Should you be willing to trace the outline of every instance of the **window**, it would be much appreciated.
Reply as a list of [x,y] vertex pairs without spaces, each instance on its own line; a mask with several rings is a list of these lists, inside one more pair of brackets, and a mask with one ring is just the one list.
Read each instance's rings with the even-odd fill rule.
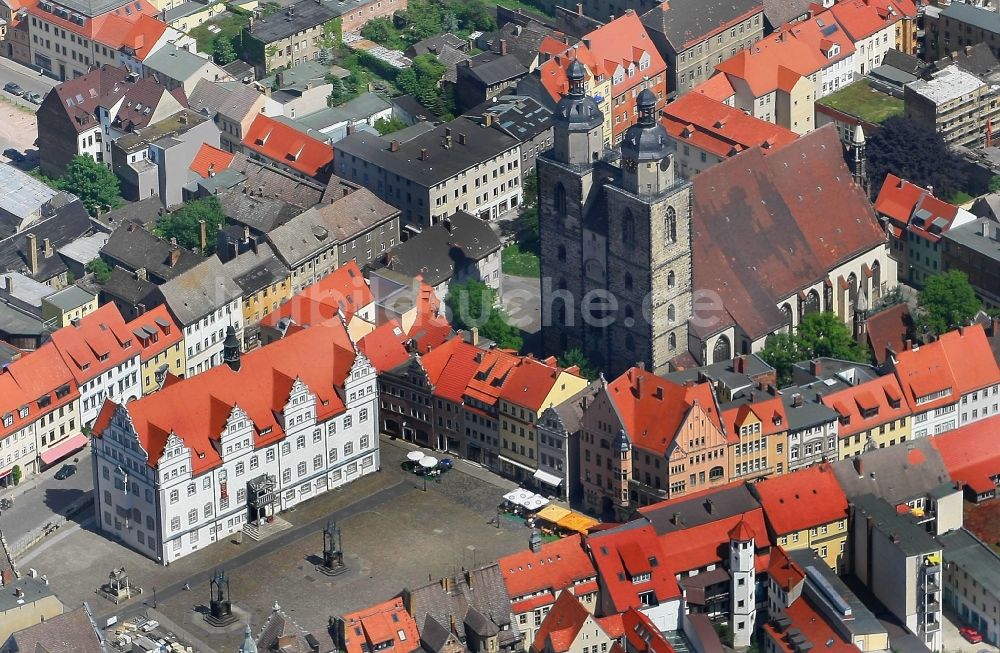
[[296,441],[296,449],[300,449],[305,447],[306,443],[305,436],[303,435],[299,435]]
[[179,516],[176,516],[171,519],[170,525],[171,523],[171,530],[174,531],[179,530],[181,526],[181,520]]
[[282,482],[285,483],[289,483],[291,480],[291,470],[289,469],[285,469],[282,473]]
[[321,468],[323,464],[323,458],[320,454],[313,457],[313,470],[317,470]]
[[353,454],[354,447],[353,442],[347,442],[344,446],[344,453],[345,457]]
[[[676,242],[677,235],[676,226],[676,210],[672,207],[668,207],[666,212],[665,225],[665,236],[667,244]],[[704,157],[704,152],[701,156]]]
[[635,222],[633,214],[630,210],[626,209],[622,219],[621,237],[624,244],[633,244],[635,241]]
[[360,439],[359,447],[363,450],[369,448],[370,444],[370,439],[368,435],[363,435]]
[[235,470],[235,474],[238,476],[244,474],[245,469],[244,464],[242,461],[236,464]]
[[332,463],[338,459],[338,450],[335,448],[331,448],[328,453],[328,457],[330,462]]
[[190,483],[187,487],[187,496],[192,496],[197,493],[196,492],[196,484],[194,483]]
[[285,441],[287,442],[282,443],[282,455],[289,455],[291,450],[291,446],[289,442]]
[[179,499],[179,492],[176,488],[170,491],[169,500],[171,504],[176,503]]
[[303,461],[298,463],[297,468],[297,475],[300,477],[305,475],[307,471],[307,463]]
[[191,509],[188,514],[188,524],[195,524],[198,518],[198,513],[197,509]]

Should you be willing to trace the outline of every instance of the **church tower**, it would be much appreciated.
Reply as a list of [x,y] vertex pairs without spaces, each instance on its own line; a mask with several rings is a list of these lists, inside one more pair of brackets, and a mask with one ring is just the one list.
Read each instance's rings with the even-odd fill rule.
[[730,625],[733,636],[733,648],[742,649],[750,646],[755,627],[756,609],[755,548],[753,530],[745,520],[741,520],[729,533],[730,545],[731,604],[730,615]]
[[241,364],[241,356],[239,340],[236,335],[235,329],[230,325],[227,329],[226,336],[223,343],[223,361],[234,371],[239,371]]
[[687,322],[691,314],[692,292],[691,263],[691,184],[675,174],[675,145],[657,119],[657,97],[646,88],[637,96],[638,122],[626,131],[621,145],[620,164],[615,166],[615,153],[602,152],[602,115],[594,100],[584,95],[585,67],[576,60],[569,67],[570,90],[557,107],[554,118],[554,149],[538,158],[541,253],[543,338],[546,351],[559,352],[579,346],[592,363],[615,376],[639,361],[656,374],[668,371],[670,360],[687,351]]

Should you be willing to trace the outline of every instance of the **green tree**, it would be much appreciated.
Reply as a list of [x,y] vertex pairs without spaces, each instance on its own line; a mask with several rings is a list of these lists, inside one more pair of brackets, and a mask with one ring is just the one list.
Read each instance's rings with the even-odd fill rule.
[[104,211],[116,208],[122,204],[119,181],[110,169],[86,155],[76,155],[69,163],[64,174],[58,183],[59,188],[75,195],[80,199],[90,215],[95,216]]
[[941,135],[917,122],[897,115],[883,122],[880,129],[867,139],[866,153],[868,162],[867,170],[873,191],[877,192],[889,172],[923,187],[933,187],[936,197],[951,197],[955,191],[963,188],[966,184],[965,167],[961,159],[948,148]]
[[846,325],[833,312],[817,312],[805,316],[800,323],[796,335],[796,342],[803,360],[821,357],[827,357],[860,362],[866,361],[867,357]]
[[207,245],[203,254],[207,256],[215,251],[216,241],[215,235],[225,220],[221,205],[216,197],[212,196],[185,203],[181,208],[158,219],[153,232],[164,238],[176,238],[178,244],[189,249],[195,249],[200,247],[200,220],[205,220],[208,237]]
[[223,38],[219,38],[215,42],[213,50],[213,57],[216,63],[220,65],[225,65],[237,59],[237,52],[231,40]]
[[589,380],[593,380],[597,378],[599,372],[586,357],[580,348],[572,348],[563,353],[558,359],[558,363],[560,367],[567,368],[574,366],[578,367],[581,375],[585,377]]
[[330,49],[339,47],[342,42],[342,19],[338,17],[324,23],[322,33],[319,44],[322,48]]
[[360,33],[362,37],[383,45],[387,45],[391,44],[395,36],[395,30],[391,20],[386,17],[379,17],[369,21],[361,28]]
[[98,257],[89,262],[85,267],[85,270],[93,275],[95,281],[100,284],[106,283],[110,278],[112,271],[112,269],[107,262]]
[[958,269],[929,277],[918,296],[918,304],[919,308],[916,320],[920,332],[938,335],[963,325],[967,325],[981,308],[982,304],[969,283],[967,275]]
[[15,486],[17,486],[22,478],[23,474],[22,470],[19,465],[15,464],[11,471],[12,480]]
[[332,107],[342,104],[350,99],[346,88],[343,81],[337,75],[328,75],[327,80],[331,85],[331,92],[328,98],[328,105]]
[[496,305],[496,292],[484,283],[475,279],[470,279],[462,283],[451,283],[445,301],[451,323],[455,328],[469,330],[477,326],[481,335],[497,343],[500,348],[519,350],[523,345],[523,339],[518,328],[510,324],[508,317],[503,309]]
[[376,120],[375,127],[381,135],[386,135],[403,129],[407,127],[405,122],[395,117],[391,117],[388,119],[381,118]]
[[992,177],[988,185],[988,192],[995,192],[1000,191],[1000,175]]
[[759,354],[760,358],[776,369],[779,388],[789,385],[792,379],[792,368],[794,363],[800,360],[798,346],[793,335],[781,333],[768,336],[764,347]]

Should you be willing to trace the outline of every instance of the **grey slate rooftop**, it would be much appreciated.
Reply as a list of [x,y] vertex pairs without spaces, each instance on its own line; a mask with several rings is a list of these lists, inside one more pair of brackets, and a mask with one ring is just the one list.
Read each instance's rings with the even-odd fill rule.
[[107,12],[117,9],[122,13],[126,12],[131,13],[135,10],[143,10],[145,0],[59,0],[57,4],[67,8],[86,17],[94,17]]
[[978,218],[976,221],[951,229],[943,235],[945,239],[963,246],[996,261],[1000,261],[1000,225],[987,218]]
[[136,202],[129,202],[118,208],[91,219],[96,228],[110,234],[120,225],[127,222],[131,222],[141,226],[150,228],[164,212],[163,206],[158,196],[152,196]]
[[499,250],[502,245],[499,238],[488,223],[467,213],[460,211],[415,235],[395,247],[385,256],[389,269],[414,277],[420,274],[428,285],[435,286],[448,280],[453,276],[456,266],[465,262],[476,262]]
[[[658,535],[682,530],[751,511],[761,507],[759,502],[745,483],[735,483],[712,492],[710,496],[697,496],[685,499],[684,497],[660,503],[641,509],[640,513],[651,524]],[[680,515],[680,524],[675,518]],[[637,520],[639,526],[642,520]]]
[[[0,613],[17,608],[24,604],[28,604],[55,595],[48,583],[38,578],[32,578],[27,576],[15,580],[0,589]],[[16,590],[21,590],[23,594],[20,598],[15,594]]]
[[89,215],[80,201],[74,201],[57,210],[53,216],[39,220],[20,232],[0,241],[0,272],[13,270],[28,273],[29,255],[28,235],[33,234],[36,238],[39,251],[37,273],[29,275],[37,280],[44,281],[65,272],[67,268],[62,258],[54,253],[47,257],[41,252],[45,238],[49,239],[51,247],[56,250],[90,232],[92,227]]
[[970,573],[974,572],[977,583],[985,592],[994,596],[1000,595],[1000,556],[992,548],[965,529],[961,528],[939,536],[938,541],[942,544],[945,560],[956,565],[960,570]]
[[[852,637],[876,634],[885,632],[885,628],[879,621],[872,612],[830,567],[810,548],[806,548],[787,552],[788,557],[803,570],[814,569],[816,574],[827,582],[832,589],[840,596],[851,609],[851,614],[840,620],[842,627],[847,629]],[[829,611],[827,615],[837,615],[836,611]]]
[[680,52],[690,46],[691,42],[700,40],[742,17],[747,16],[756,10],[763,11],[763,4],[761,0],[671,0],[653,8],[641,16],[642,23],[647,27],[663,34],[675,51]]
[[269,43],[289,37],[296,33],[324,23],[332,19],[364,6],[368,0],[308,0],[302,0],[286,7],[285,10],[255,21],[250,31],[251,35],[264,43]]
[[849,500],[871,493],[881,498],[893,506],[919,498],[924,497],[951,479],[939,454],[927,438],[918,438],[901,445],[868,451],[862,454],[859,459],[861,467],[859,472],[858,461],[847,459],[832,463],[834,473]]
[[106,243],[109,237],[108,234],[102,232],[88,235],[76,239],[59,248],[58,253],[62,256],[74,261],[77,261],[85,265],[99,256],[100,251]]
[[377,113],[391,109],[391,104],[375,93],[367,92],[339,106],[326,108],[296,119],[296,123],[312,129],[321,131],[342,123],[363,120]]
[[[755,385],[754,379],[760,376],[775,373],[774,369],[755,354],[749,354],[741,357],[719,362],[711,365],[695,367],[663,375],[665,379],[681,384],[704,379],[712,381],[714,385],[721,384],[732,399],[738,398],[744,392],[752,389]],[[743,366],[741,371],[737,369],[737,365]]]
[[20,224],[21,220],[34,216],[38,216],[44,205],[56,196],[58,192],[31,176],[8,164],[0,164],[0,188],[5,189],[0,195],[0,238],[6,237],[12,234]]
[[529,70],[512,54],[501,55],[493,52],[485,52],[470,58],[468,66],[464,65],[459,66],[461,75],[467,75],[485,85],[490,86],[504,82],[514,80],[527,74]]
[[202,259],[196,254],[156,236],[138,225],[130,223],[121,226],[115,230],[101,251],[102,255],[125,267],[131,272],[142,268],[146,269],[151,280],[168,280],[197,265]]
[[493,118],[493,128],[497,129],[523,143],[534,138],[539,134],[551,128],[553,112],[531,97],[514,95],[503,95],[479,105],[467,113],[470,118],[475,119],[490,114]]
[[12,636],[18,651],[38,653],[105,653],[106,649],[102,644],[91,620],[87,615],[84,608],[80,607],[76,609],[48,619],[42,622],[16,632]]
[[89,302],[94,300],[95,296],[91,293],[76,285],[71,285],[50,295],[46,298],[48,302],[63,311],[69,311],[80,307]]
[[288,277],[290,271],[275,257],[272,247],[266,243],[261,243],[255,248],[242,253],[224,264],[225,273],[240,287],[244,296],[252,295],[263,289]]
[[[380,137],[365,133],[355,133],[334,144],[338,159],[354,156],[361,160],[401,176],[423,186],[433,186],[455,175],[517,146],[517,141],[498,130],[484,129],[475,122],[464,118],[459,118],[400,144],[396,152],[390,152],[391,133],[388,137]],[[448,127],[452,130],[453,142],[451,149],[444,149],[445,131]],[[420,157],[422,149],[427,149],[428,160],[421,162]],[[467,138],[464,145],[459,142],[462,134]]]
[[221,260],[214,255],[203,260],[195,266],[159,286],[159,291],[173,314],[181,325],[188,326],[242,295],[242,289],[226,275]]
[[941,16],[958,22],[968,24],[994,34],[1000,34],[1000,15],[995,11],[966,4],[961,2],[953,2],[941,11]]
[[859,510],[888,536],[897,538],[897,544],[904,553],[909,556],[927,555],[941,550],[941,545],[921,526],[908,515],[901,515],[896,512],[895,508],[884,500],[872,494],[867,494],[851,499],[852,508]]
[[[177,47],[170,42],[155,51],[145,59],[144,65],[154,71],[169,74],[171,78],[183,80],[187,79],[199,72],[206,63],[214,63],[209,59],[198,55],[186,49]],[[192,3],[203,9],[204,5],[200,3]]]
[[40,337],[46,330],[41,320],[20,311],[4,303],[0,303],[0,334],[15,336]]

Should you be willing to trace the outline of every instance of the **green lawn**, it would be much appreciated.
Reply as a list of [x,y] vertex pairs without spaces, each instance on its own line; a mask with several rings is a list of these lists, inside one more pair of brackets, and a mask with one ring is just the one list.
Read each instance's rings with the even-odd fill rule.
[[495,4],[515,11],[519,10],[526,14],[534,15],[541,18],[551,19],[555,16],[547,13],[538,7],[522,0],[495,0]]
[[904,111],[903,100],[871,88],[868,79],[862,79],[827,96],[817,101],[818,103],[859,118],[868,122],[878,124],[893,116],[902,115]]
[[957,205],[961,205],[971,201],[975,198],[967,192],[960,190],[956,190],[952,195],[947,201],[952,204]]
[[538,277],[540,274],[540,265],[538,255],[533,252],[521,249],[518,243],[513,243],[502,250],[502,267],[504,273],[516,276],[531,277]]
[[[225,12],[219,16],[191,30],[189,34],[196,39],[199,51],[211,54],[214,50],[214,46],[217,39],[232,39],[240,34],[243,28],[247,23],[247,18],[229,12]],[[221,30],[217,33],[213,33],[208,26],[215,26]]]

